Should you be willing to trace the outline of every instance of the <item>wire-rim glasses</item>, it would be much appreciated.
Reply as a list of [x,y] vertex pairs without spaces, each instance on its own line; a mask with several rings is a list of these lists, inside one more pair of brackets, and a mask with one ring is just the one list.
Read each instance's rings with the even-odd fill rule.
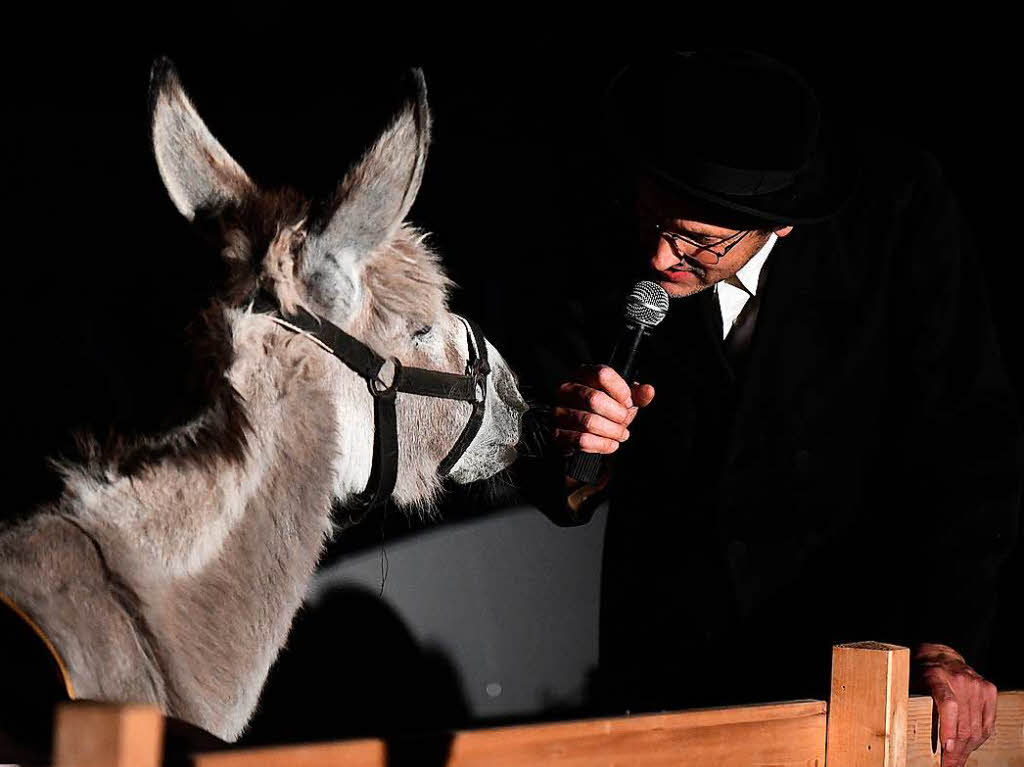
[[[665,226],[654,212],[637,200],[634,204],[634,220],[640,227],[640,231],[649,232],[653,228],[659,238],[666,240],[672,249],[675,256],[681,260],[689,258],[707,266],[714,266],[748,235],[754,230],[740,230],[712,242],[701,242],[690,236],[671,230]],[[680,246],[680,242],[692,249],[692,253],[685,253]]]
[[[715,265],[723,258],[753,230],[741,230],[710,243],[706,242],[702,243],[680,233],[670,230],[659,224],[653,224],[659,237],[667,241],[672,249],[675,256],[681,260],[688,258],[695,259],[703,264],[711,266]],[[685,243],[694,249],[693,253],[683,253],[679,247],[679,242]]]

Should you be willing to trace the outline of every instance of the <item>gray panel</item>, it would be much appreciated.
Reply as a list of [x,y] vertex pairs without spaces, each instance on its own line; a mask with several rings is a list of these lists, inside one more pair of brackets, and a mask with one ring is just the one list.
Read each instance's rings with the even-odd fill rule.
[[[388,567],[383,600],[396,611],[422,645],[445,653],[459,673],[472,716],[482,718],[527,715],[581,703],[588,673],[596,666],[600,567],[606,508],[602,507],[588,526],[562,529],[550,523],[538,510],[524,507],[429,531],[389,544],[386,549]],[[381,581],[381,553],[378,549],[339,560],[317,575],[307,600],[314,608],[319,597],[329,588],[357,585],[379,592]]]

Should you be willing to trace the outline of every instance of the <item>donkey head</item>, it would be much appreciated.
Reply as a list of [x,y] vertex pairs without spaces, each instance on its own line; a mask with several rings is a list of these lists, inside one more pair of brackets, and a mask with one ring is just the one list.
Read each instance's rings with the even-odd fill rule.
[[[386,358],[396,358],[404,365],[463,374],[470,352],[465,323],[448,311],[447,298],[451,285],[436,257],[424,243],[424,235],[403,222],[420,188],[430,135],[430,117],[422,72],[414,70],[412,92],[392,122],[327,199],[309,200],[291,189],[261,190],[209,131],[184,91],[169,60],[155,63],[151,81],[152,138],[159,171],[174,204],[184,216],[215,238],[232,276],[221,300],[229,306],[244,307],[259,288],[273,295],[285,316],[303,309],[338,326]],[[437,487],[436,469],[456,441],[472,412],[470,403],[399,394],[398,419],[400,454],[396,501],[408,503],[425,502]],[[524,406],[512,373],[496,350],[488,344],[491,368],[482,427],[450,473],[458,483],[490,476],[513,461]],[[343,423],[346,411],[370,405],[369,393],[358,402],[338,396],[337,406]]]

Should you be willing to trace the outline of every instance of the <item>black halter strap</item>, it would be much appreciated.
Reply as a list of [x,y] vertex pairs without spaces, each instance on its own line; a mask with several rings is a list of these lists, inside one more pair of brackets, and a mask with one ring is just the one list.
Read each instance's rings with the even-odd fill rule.
[[[458,317],[466,324],[469,350],[466,374],[459,374],[403,366],[398,359],[385,359],[363,343],[333,324],[302,309],[295,315],[284,316],[273,297],[261,291],[253,301],[252,312],[276,314],[283,326],[312,336],[328,351],[367,381],[374,404],[374,440],[371,472],[365,489],[352,500],[350,513],[353,522],[359,521],[375,508],[384,504],[391,496],[397,479],[398,463],[398,442],[396,397],[399,392],[417,395],[470,402],[474,406],[470,418],[456,442],[438,467],[438,474],[446,477],[479,432],[486,406],[486,378],[490,371],[485,340],[480,328],[470,319]],[[392,369],[389,381],[385,377],[389,362]]]

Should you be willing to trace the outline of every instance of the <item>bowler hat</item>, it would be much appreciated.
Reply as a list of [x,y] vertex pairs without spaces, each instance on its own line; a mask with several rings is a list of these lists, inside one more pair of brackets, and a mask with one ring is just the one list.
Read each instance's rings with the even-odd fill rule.
[[816,222],[833,215],[850,195],[859,173],[853,143],[824,118],[812,88],[792,68],[756,52],[731,49],[710,50],[659,53],[621,69],[608,87],[604,101],[605,138],[622,168],[651,175],[669,194],[701,202],[744,219],[783,225]]

